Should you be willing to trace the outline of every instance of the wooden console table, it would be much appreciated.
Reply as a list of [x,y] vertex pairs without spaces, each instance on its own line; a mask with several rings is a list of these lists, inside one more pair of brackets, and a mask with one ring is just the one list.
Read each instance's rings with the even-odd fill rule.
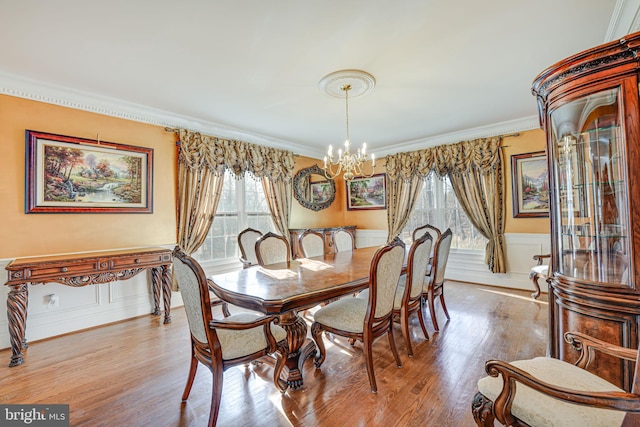
[[160,315],[159,301],[161,284],[164,303],[164,323],[171,323],[170,311],[172,283],[169,271],[172,261],[172,250],[157,247],[137,249],[86,253],[66,255],[15,259],[4,268],[8,271],[8,280],[6,284],[10,289],[7,300],[8,325],[12,351],[10,367],[23,364],[23,350],[28,347],[25,336],[28,300],[28,284],[34,285],[54,282],[74,287],[105,283],[117,280],[126,280],[147,269],[151,270],[154,305],[153,315]]

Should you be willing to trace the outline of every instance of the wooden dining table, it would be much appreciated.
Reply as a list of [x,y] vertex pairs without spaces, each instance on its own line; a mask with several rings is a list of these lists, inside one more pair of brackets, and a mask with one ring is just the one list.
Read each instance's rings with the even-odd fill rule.
[[287,332],[288,354],[282,356],[286,359],[280,382],[277,386],[284,392],[287,388],[297,389],[303,385],[302,367],[308,357],[315,355],[316,350],[314,342],[307,337],[308,327],[304,319],[298,313],[321,303],[357,292],[368,287],[371,261],[378,247],[363,248],[316,257],[295,259],[291,261],[263,266],[255,266],[241,270],[209,277],[211,290],[221,299],[231,304],[270,315],[278,315],[279,323]]

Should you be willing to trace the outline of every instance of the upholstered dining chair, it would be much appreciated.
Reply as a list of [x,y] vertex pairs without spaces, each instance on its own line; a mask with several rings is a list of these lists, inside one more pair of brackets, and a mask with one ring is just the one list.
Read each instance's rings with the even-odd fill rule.
[[223,387],[223,372],[230,367],[259,359],[265,356],[275,354],[274,384],[278,384],[279,376],[284,366],[284,358],[277,353],[286,354],[286,331],[273,323],[275,316],[264,317],[249,313],[238,313],[220,320],[213,320],[208,284],[204,272],[199,264],[178,247],[173,250],[173,267],[187,316],[191,338],[191,361],[186,385],[182,397],[183,403],[188,399],[199,363],[203,364],[211,371],[213,376],[211,401],[208,425],[213,427],[216,423]]
[[289,242],[285,237],[272,232],[268,232],[259,238],[255,243],[255,250],[258,262],[262,266],[282,262],[289,262],[291,258],[291,252]]
[[531,294],[532,298],[537,299],[541,292],[538,280],[542,278],[546,279],[549,274],[549,268],[548,264],[544,264],[544,260],[550,258],[551,254],[546,254],[544,255],[534,255],[533,258],[538,263],[533,267],[531,268],[530,275],[530,279],[535,289],[534,293]]
[[429,256],[429,266],[428,264],[426,275],[431,275],[433,253],[435,249],[435,241],[436,243],[442,234],[440,229],[430,224],[426,224],[415,229],[412,234],[412,240],[414,241],[421,236],[425,234],[430,234],[433,243],[431,247],[431,252]]
[[[417,312],[420,325],[426,340],[430,340],[424,320],[421,300],[422,298],[423,285],[431,251],[432,243],[432,239],[430,233],[423,233],[411,244],[407,259],[407,266],[406,273],[400,276],[394,300],[394,304],[393,311],[394,317],[400,320],[402,333],[406,344],[409,357],[414,357],[410,336],[409,323],[409,316],[413,313]],[[365,299],[369,297],[369,292],[367,288],[356,297]]]
[[319,256],[324,256],[324,236],[319,232],[313,230],[307,229],[302,232],[299,237],[299,246],[302,250],[304,258],[307,258]]
[[439,327],[435,310],[435,298],[439,297],[442,308],[447,319],[451,319],[450,318],[445,302],[444,295],[444,284],[445,280],[444,276],[449,256],[452,239],[452,232],[450,228],[443,232],[436,242],[432,260],[431,274],[426,277],[423,287],[422,302],[427,301],[434,329],[439,332]]
[[365,299],[352,296],[342,298],[326,305],[315,312],[311,330],[312,336],[318,348],[318,354],[315,359],[315,368],[320,368],[326,357],[326,351],[322,337],[323,331],[363,342],[363,350],[371,391],[377,393],[377,388],[373,366],[372,346],[373,340],[386,332],[397,366],[402,367],[395,343],[393,331],[393,305],[397,286],[404,262],[405,246],[401,240],[397,239],[392,242],[379,248],[374,255],[371,262],[369,276],[369,297]]
[[351,233],[348,232],[343,229],[338,229],[333,233],[332,238],[332,245],[337,253],[338,252],[351,251],[355,249],[355,242]]
[[408,255],[406,274],[401,275],[395,297],[393,313],[400,318],[401,329],[406,344],[409,357],[413,357],[413,352],[410,335],[409,324],[409,316],[413,313],[417,312],[420,325],[426,340],[430,340],[426,327],[423,314],[422,297],[423,285],[425,281],[425,275],[429,265],[431,250],[433,241],[430,233],[425,233],[412,242]]
[[237,239],[238,245],[241,252],[240,260],[245,268],[258,264],[257,256],[255,250],[255,242],[263,235],[260,231],[249,227],[239,233]]
[[416,228],[412,233],[412,238],[414,241],[420,237],[425,234],[429,234],[431,237],[434,243],[442,234],[439,228],[429,224],[427,224]]
[[543,357],[511,362],[492,360],[486,361],[485,370],[489,375],[478,380],[478,392],[472,401],[472,412],[477,425],[483,427],[493,426],[496,419],[502,424],[512,426],[551,427],[556,426],[587,426],[591,427],[640,426],[640,374],[636,368],[631,394],[587,370],[596,351],[615,357],[640,364],[638,350],[616,346],[578,332],[567,332],[564,337],[566,342],[581,353],[575,365],[555,358]]

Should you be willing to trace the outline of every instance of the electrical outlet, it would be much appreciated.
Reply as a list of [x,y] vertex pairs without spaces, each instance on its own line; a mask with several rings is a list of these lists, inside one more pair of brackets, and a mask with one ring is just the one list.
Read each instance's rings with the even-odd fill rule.
[[50,294],[49,296],[48,294],[48,306],[51,307],[59,307],[59,299],[58,295],[54,294]]

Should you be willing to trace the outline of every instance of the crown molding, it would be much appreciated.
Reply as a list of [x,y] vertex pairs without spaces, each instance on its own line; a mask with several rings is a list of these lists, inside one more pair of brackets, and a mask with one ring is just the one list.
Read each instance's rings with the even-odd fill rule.
[[604,42],[608,42],[622,38],[628,34],[638,31],[640,31],[640,0],[617,0],[609,25]]
[[[318,159],[322,159],[324,152],[320,149],[315,149],[285,140],[281,140],[207,121],[202,121],[137,104],[99,95],[29,79],[0,71],[0,94],[22,98],[139,122],[165,127],[186,129],[222,138],[239,140],[271,147],[293,151],[296,154]],[[461,141],[512,133],[539,128],[537,115],[526,118],[430,137],[405,142],[390,144],[376,149],[376,155],[380,158],[389,154],[426,148],[437,145],[456,143]]]
[[390,145],[381,149],[376,149],[376,156],[381,158],[387,155],[427,148],[439,145],[451,144],[476,139],[502,135],[506,135],[540,128],[539,119],[537,115],[527,117],[469,129],[400,143]]
[[296,143],[245,131],[209,121],[203,121],[138,104],[132,103],[117,99],[30,79],[0,71],[0,94],[12,96],[36,101],[95,113],[164,127],[177,128],[182,128],[222,138],[238,140],[291,151],[304,156],[317,157],[316,151]]

